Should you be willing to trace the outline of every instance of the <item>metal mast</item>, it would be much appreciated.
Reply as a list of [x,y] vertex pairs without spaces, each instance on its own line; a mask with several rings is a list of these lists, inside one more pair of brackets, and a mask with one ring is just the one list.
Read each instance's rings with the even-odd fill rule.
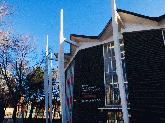
[[118,78],[119,87],[121,102],[122,109],[123,115],[124,123],[129,123],[128,111],[127,107],[127,103],[125,91],[124,81],[123,72],[121,57],[121,53],[120,48],[119,38],[118,33],[119,35],[118,28],[118,23],[117,16],[116,7],[115,0],[111,0],[112,10],[112,20],[113,32],[114,48],[115,53],[116,65],[116,70]]
[[63,50],[64,40],[65,40],[63,34],[63,9],[61,9],[60,25],[60,31],[59,40],[59,44],[60,48],[59,49],[59,55],[58,59],[59,63],[59,72],[60,88],[60,95],[61,101],[62,117],[62,123],[66,123],[66,110],[65,106],[66,108],[65,103],[65,78],[64,63],[64,54]]
[[47,39],[46,48],[45,53],[46,51],[46,60],[44,74],[44,84],[45,98],[45,104],[46,118],[46,123],[48,123],[48,36],[47,34]]
[[50,120],[50,123],[52,123],[52,73],[53,75],[52,67],[52,63],[53,57],[52,59],[52,54],[51,52],[50,63],[50,70],[49,83],[49,102],[50,114],[50,118],[49,116]]

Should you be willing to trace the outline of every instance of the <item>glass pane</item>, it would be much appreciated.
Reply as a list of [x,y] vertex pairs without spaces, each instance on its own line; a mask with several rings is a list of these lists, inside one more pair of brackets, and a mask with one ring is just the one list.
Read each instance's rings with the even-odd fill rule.
[[112,54],[111,49],[109,44],[108,46],[108,53],[107,57],[112,57],[111,54]]
[[107,84],[110,84],[112,81],[112,75],[111,75],[107,73],[105,73],[105,79]]
[[121,45],[120,48],[121,52],[124,51],[124,45]]
[[114,47],[114,42],[111,42],[111,47]]
[[114,74],[113,77],[113,82],[116,83],[118,82],[117,74]]
[[107,56],[107,45],[104,45],[104,58],[108,57]]
[[113,71],[116,71],[116,60],[114,59],[112,59],[112,65]]
[[114,48],[111,49],[112,56],[115,56]]

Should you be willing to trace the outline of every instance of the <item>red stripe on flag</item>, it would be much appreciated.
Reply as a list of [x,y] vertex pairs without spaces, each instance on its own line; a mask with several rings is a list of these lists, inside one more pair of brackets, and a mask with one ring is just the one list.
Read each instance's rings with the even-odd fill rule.
[[67,106],[69,106],[70,102],[69,103],[69,98],[67,98]]
[[67,84],[70,85],[70,79],[71,78],[67,79]]
[[74,83],[74,76],[73,75],[71,76],[67,79],[67,84],[69,85]]
[[74,84],[74,76],[72,74],[71,79],[71,84]]
[[73,103],[72,99],[72,95],[70,98],[70,107],[72,107],[72,103]]
[[72,119],[70,118],[69,122],[70,120],[70,123],[72,123]]

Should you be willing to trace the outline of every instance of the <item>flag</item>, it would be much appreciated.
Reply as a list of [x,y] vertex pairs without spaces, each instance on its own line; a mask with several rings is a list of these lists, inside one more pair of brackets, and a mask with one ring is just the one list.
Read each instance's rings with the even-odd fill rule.
[[66,97],[65,100],[66,98],[65,104],[66,102],[66,119],[67,123],[72,123],[72,116],[73,102],[73,93],[74,79],[74,63],[72,63],[70,67],[66,70],[66,81],[65,86],[66,84],[66,91],[65,89],[66,93]]

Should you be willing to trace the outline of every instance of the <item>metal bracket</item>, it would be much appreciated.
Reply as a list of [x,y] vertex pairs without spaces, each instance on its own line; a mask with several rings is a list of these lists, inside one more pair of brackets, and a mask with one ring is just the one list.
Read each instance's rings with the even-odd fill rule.
[[125,28],[125,25],[121,18],[119,14],[117,12],[117,17],[120,22],[122,26],[122,28]]
[[79,44],[76,42],[69,40],[63,40],[66,42],[77,47],[79,47]]

